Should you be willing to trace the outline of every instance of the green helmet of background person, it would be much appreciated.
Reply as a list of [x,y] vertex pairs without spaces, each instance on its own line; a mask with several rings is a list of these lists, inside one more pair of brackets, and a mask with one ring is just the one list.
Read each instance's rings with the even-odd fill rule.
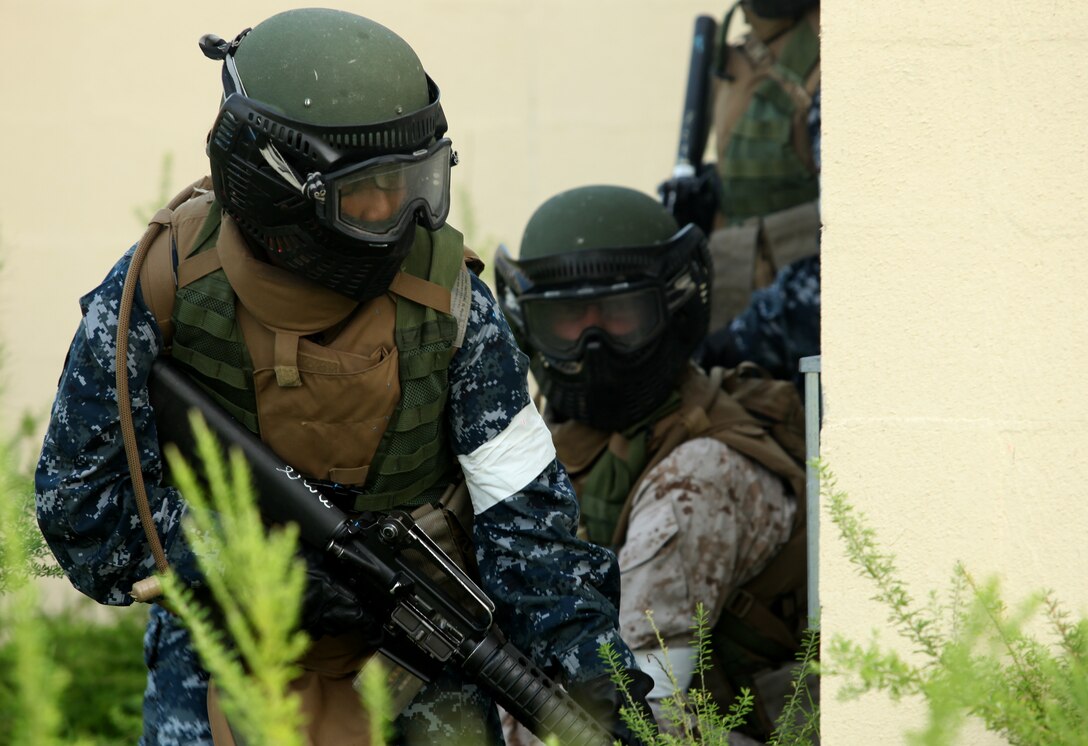
[[709,296],[709,258],[704,234],[693,224],[680,228],[666,208],[644,193],[618,186],[587,186],[566,191],[544,202],[529,219],[516,260],[501,246],[495,261],[497,297],[520,344],[530,356],[530,366],[552,413],[559,419],[572,419],[606,431],[623,430],[650,414],[668,398],[707,327]]
[[[411,47],[393,31],[370,19],[338,10],[311,8],[285,11],[238,35],[231,43],[206,35],[200,45],[206,56],[223,61],[224,98],[207,146],[216,196],[245,234],[275,264],[359,301],[384,293],[411,248],[417,226],[436,231],[444,224],[449,209],[449,170],[455,161],[437,88]],[[359,194],[378,189],[388,208],[380,211],[358,205]]]
[[588,186],[561,193],[544,202],[532,215],[523,233],[519,255],[521,261],[551,256],[564,253],[622,246],[636,246],[667,241],[678,231],[674,217],[659,203],[642,192],[615,186]]

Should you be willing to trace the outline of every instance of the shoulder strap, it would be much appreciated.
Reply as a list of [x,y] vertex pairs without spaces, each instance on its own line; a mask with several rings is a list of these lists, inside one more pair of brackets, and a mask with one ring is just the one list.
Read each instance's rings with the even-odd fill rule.
[[[117,401],[123,443],[133,485],[139,517],[158,572],[165,573],[169,567],[148,500],[135,432],[128,376],[127,355],[130,318],[137,285],[147,253],[164,226],[168,224],[172,211],[196,194],[206,181],[202,179],[183,189],[164,209],[157,212],[135,250],[126,276],[119,308],[115,360]],[[150,601],[161,594],[161,588],[149,578],[134,585],[131,594],[137,601]]]
[[172,313],[176,284],[175,268],[176,264],[176,247],[171,230],[161,230],[169,227],[173,212],[165,208],[159,210],[151,220],[147,231],[156,234],[147,252],[139,273],[139,284],[144,300],[157,322],[162,334],[165,347],[169,348],[172,337]]
[[145,302],[156,320],[162,334],[165,348],[169,349],[173,335],[173,310],[176,292],[179,282],[179,265],[184,263],[185,257],[178,257],[178,243],[173,224],[176,210],[190,200],[210,194],[212,187],[210,177],[204,177],[175,195],[169,206],[159,210],[152,218],[142,240],[147,239],[150,243],[145,256],[139,267],[139,286]]

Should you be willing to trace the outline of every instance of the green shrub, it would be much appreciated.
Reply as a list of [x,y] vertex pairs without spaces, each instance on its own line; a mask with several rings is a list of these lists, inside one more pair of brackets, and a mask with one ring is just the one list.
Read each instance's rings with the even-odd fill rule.
[[953,745],[968,716],[975,718],[1016,746],[1074,746],[1088,743],[1088,619],[1073,621],[1048,590],[1037,593],[1010,609],[1002,598],[997,580],[980,583],[960,564],[955,565],[946,599],[933,592],[925,604],[917,603],[897,574],[893,555],[879,549],[875,533],[837,485],[833,475],[821,466],[822,497],[844,541],[850,562],[877,587],[874,597],[887,608],[892,626],[913,652],[908,656],[874,642],[864,645],[835,636],[825,654],[824,674],[847,677],[843,695],[849,697],[877,689],[895,698],[922,697],[928,710],[926,728],[908,735],[912,743],[933,746]]
[[141,705],[146,676],[142,653],[142,639],[146,616],[146,609],[118,609],[104,621],[92,620],[87,612],[88,602],[51,616],[42,610],[42,588],[34,579],[63,574],[53,560],[35,521],[33,485],[27,456],[35,422],[25,416],[14,434],[0,443],[0,611],[0,672],[0,744],[93,744],[97,746],[135,743],[141,732]]
[[[705,607],[699,602],[693,622],[695,670],[692,683],[686,691],[681,691],[670,664],[666,646],[653,620],[652,610],[646,612],[663,654],[661,659],[675,693],[662,700],[660,714],[664,722],[659,723],[660,732],[656,732],[653,724],[635,707],[629,692],[630,679],[614,649],[607,643],[601,650],[602,657],[609,666],[613,680],[627,698],[627,706],[621,709],[621,715],[628,726],[644,743],[654,746],[728,746],[731,733],[745,724],[754,704],[753,694],[745,688],[724,712],[707,688],[705,678],[711,667],[711,625]],[[811,630],[806,632],[794,674],[792,690],[769,742],[772,746],[810,746],[819,741],[818,709],[806,684],[814,671],[819,645],[818,634]]]
[[166,448],[166,458],[189,508],[183,529],[218,608],[215,617],[194,600],[193,593],[172,574],[162,577],[166,599],[191,632],[194,647],[219,688],[223,712],[248,743],[287,745],[303,743],[300,730],[302,719],[297,696],[287,693],[287,685],[298,672],[296,663],[309,642],[298,626],[305,575],[302,560],[296,555],[298,527],[292,524],[266,532],[258,511],[247,463],[238,451],[231,451],[228,470],[215,439],[197,413],[190,418],[207,487],[173,445]]
[[[45,643],[42,665],[62,673],[63,683],[57,692],[60,706],[57,734],[62,743],[113,744],[133,744],[139,738],[142,728],[142,699],[146,678],[142,652],[142,639],[146,618],[146,608],[126,609],[112,616],[109,622],[92,621],[79,608],[51,616],[41,615],[36,621]],[[19,715],[20,699],[17,695],[16,664],[18,656],[14,643],[10,641],[0,648],[0,722],[14,722]]]

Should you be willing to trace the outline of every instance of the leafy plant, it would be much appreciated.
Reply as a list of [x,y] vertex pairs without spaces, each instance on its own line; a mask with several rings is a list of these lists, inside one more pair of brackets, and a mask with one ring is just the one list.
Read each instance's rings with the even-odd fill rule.
[[[609,667],[613,680],[627,699],[627,706],[621,709],[621,715],[628,726],[644,743],[654,746],[703,746],[715,744],[725,746],[730,743],[730,734],[744,725],[754,706],[754,695],[747,689],[742,689],[737,697],[724,712],[707,687],[706,676],[711,667],[711,623],[705,607],[698,603],[692,626],[694,636],[693,657],[695,663],[693,683],[686,691],[681,689],[671,665],[666,646],[654,621],[652,611],[646,613],[662,651],[662,665],[675,693],[661,700],[659,731],[635,705],[629,691],[631,680],[623,668],[619,656],[611,645],[602,646],[601,655]],[[808,689],[809,676],[813,674],[819,645],[817,632],[811,631],[806,633],[798,659],[800,664],[795,671],[792,692],[780,717],[770,743],[776,746],[797,746],[810,745],[818,742],[818,711]]]
[[208,489],[173,445],[164,453],[189,508],[184,531],[215,601],[216,615],[195,600],[193,592],[172,573],[162,578],[166,599],[190,630],[194,646],[221,693],[221,707],[235,729],[250,743],[302,744],[302,717],[297,696],[288,693],[287,685],[298,672],[296,662],[308,646],[308,638],[297,628],[306,573],[296,553],[298,528],[292,524],[266,531],[257,509],[247,463],[238,451],[230,452],[229,469],[202,418],[194,412],[191,421]]
[[11,744],[32,746],[59,743],[61,724],[60,694],[68,679],[67,673],[52,665],[50,658],[50,642],[47,630],[40,624],[40,589],[32,580],[28,559],[30,555],[25,536],[25,483],[13,474],[10,463],[10,443],[0,443],[0,571],[5,599],[0,608],[0,628],[9,633],[11,642],[7,647],[10,674],[3,682],[0,700],[13,717],[10,721]]
[[803,634],[801,648],[798,655],[799,666],[794,668],[790,693],[775,724],[775,729],[767,746],[808,746],[819,743],[820,732],[819,723],[820,711],[819,702],[810,685],[818,675],[818,661],[820,645],[820,637],[818,629],[811,625]]
[[[61,685],[56,690],[60,713],[56,736],[60,742],[94,744],[98,746],[132,744],[139,738],[142,728],[142,699],[146,678],[142,649],[142,640],[146,618],[146,608],[120,608],[106,620],[92,619],[87,612],[88,604],[75,606],[55,614],[37,613],[33,622],[45,644],[43,652],[48,654],[40,664],[59,673]],[[24,637],[12,636],[0,648],[0,723],[14,722],[27,705],[14,693],[23,686],[16,663]],[[3,732],[0,728],[0,743],[8,743]],[[42,692],[35,692],[35,700],[43,700]]]
[[[871,641],[867,646],[838,637],[832,640],[823,673],[848,677],[843,693],[847,698],[876,689],[896,699],[911,696],[923,697],[928,709],[925,729],[908,735],[912,743],[933,746],[953,744],[968,717],[979,718],[988,730],[1003,735],[1013,746],[1072,746],[1088,743],[1088,620],[1072,621],[1050,591],[1037,592],[1011,609],[1002,598],[997,580],[980,582],[959,563],[954,567],[947,601],[932,593],[924,606],[916,602],[898,577],[893,556],[879,549],[875,534],[839,487],[830,471],[821,464],[822,497],[846,545],[847,556],[861,575],[873,581],[877,590],[874,597],[888,609],[890,623],[913,652],[909,657]],[[1048,632],[1044,641],[1031,631],[1041,628]]]
[[141,702],[146,676],[141,647],[146,612],[134,609],[117,610],[104,620],[90,618],[86,604],[70,606],[59,614],[43,611],[43,588],[37,579],[62,576],[36,523],[32,471],[39,444],[36,437],[37,419],[25,413],[11,432],[0,437],[0,724],[0,744],[90,744],[96,746],[135,743],[141,731]]

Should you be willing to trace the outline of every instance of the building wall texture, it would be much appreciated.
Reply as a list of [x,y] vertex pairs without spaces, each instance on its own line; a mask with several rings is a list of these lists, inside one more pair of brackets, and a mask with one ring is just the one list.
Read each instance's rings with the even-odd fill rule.
[[[1080,259],[1088,236],[1088,155],[1083,135],[1088,117],[1088,74],[1079,34],[1084,5],[1076,0],[1053,0],[1028,6],[1005,0],[959,2],[823,1],[824,228],[823,455],[919,597],[946,586],[956,560],[981,577],[998,574],[1013,600],[1048,586],[1077,614],[1086,613],[1088,403],[1081,373],[1088,360],[1088,271]],[[0,122],[5,166],[0,188],[0,328],[5,426],[22,410],[44,416],[79,312],[76,301],[142,232],[136,212],[151,213],[168,154],[170,194],[205,171],[204,139],[218,104],[219,70],[195,46],[207,31],[227,37],[292,4],[278,0],[174,4],[0,0]],[[402,0],[387,4],[333,3],[384,22],[411,42],[440,87],[462,164],[456,168],[452,220],[486,256],[499,241],[516,245],[532,209],[558,190],[601,181],[651,191],[672,167],[692,20],[701,11],[721,17],[725,7],[699,0]],[[833,527],[824,517],[821,528],[823,631],[864,641],[885,625],[885,611],[868,599],[873,591],[847,564]],[[877,696],[840,703],[833,678],[824,682],[824,744],[905,743],[904,731],[919,724],[922,710]],[[975,728],[962,743],[1001,743]]]
[[[1088,69],[1076,28],[1084,16],[1084,3],[1065,0],[1022,6],[1003,0],[950,3],[823,2],[823,324],[824,456],[855,505],[866,512],[885,549],[893,553],[916,598],[948,588],[954,562],[960,561],[981,580],[997,574],[1011,602],[1047,586],[1078,616],[1087,608],[1085,532],[1088,527],[1088,399],[1082,378],[1088,358],[1088,270],[1082,258],[1088,237],[1088,150],[1083,135],[1088,117]],[[825,516],[820,560],[825,632],[867,641],[872,629],[885,626],[886,611],[867,599],[874,591],[846,565],[840,543]],[[920,712],[875,696],[840,704],[835,680],[825,681],[823,731],[826,744],[861,744],[880,734],[886,743],[903,743],[902,730],[919,725]],[[973,733],[962,743],[1001,743],[994,736]]]

